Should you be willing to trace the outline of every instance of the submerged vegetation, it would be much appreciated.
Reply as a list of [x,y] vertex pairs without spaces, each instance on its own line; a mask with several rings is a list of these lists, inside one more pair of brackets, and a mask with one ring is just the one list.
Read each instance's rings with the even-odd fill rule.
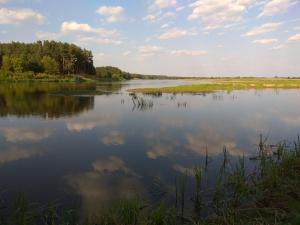
[[[259,151],[260,157],[255,170],[250,173],[246,169],[244,156],[239,159],[237,163],[232,164],[228,150],[224,146],[223,155],[223,161],[217,181],[214,188],[210,190],[203,190],[203,183],[205,179],[206,164],[204,168],[196,166],[193,171],[187,171],[175,179],[175,204],[172,206],[162,199],[158,205],[152,205],[141,198],[119,200],[106,210],[97,214],[88,216],[84,219],[79,219],[74,211],[64,211],[54,204],[44,207],[37,207],[28,203],[23,195],[18,195],[10,215],[3,213],[5,209],[0,207],[0,224],[29,225],[57,225],[74,225],[78,224],[87,225],[181,225],[233,225],[237,224],[254,225],[260,224],[269,225],[298,225],[300,220],[300,137],[293,143],[293,147],[289,146],[284,142],[277,145],[277,149],[272,156],[268,154],[265,143],[260,144]],[[192,197],[188,196],[187,189],[191,183],[187,181],[188,176],[193,177],[195,188]],[[211,197],[207,199],[207,191]]]
[[247,78],[233,79],[218,79],[202,80],[203,83],[188,85],[184,85],[173,87],[151,88],[147,88],[133,89],[129,90],[130,92],[151,94],[152,93],[198,93],[220,91],[245,90],[246,89],[266,89],[270,88],[274,89],[279,88],[277,89],[292,88],[300,88],[300,79],[271,78]]

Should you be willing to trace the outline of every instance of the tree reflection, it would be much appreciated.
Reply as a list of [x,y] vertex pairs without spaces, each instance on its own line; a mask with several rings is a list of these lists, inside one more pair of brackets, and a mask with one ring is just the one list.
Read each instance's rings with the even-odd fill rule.
[[87,90],[95,90],[95,84],[53,84],[19,83],[17,84],[1,84],[0,93],[0,116],[5,117],[11,115],[19,117],[34,116],[39,116],[45,118],[58,118],[64,116],[70,116],[78,114],[84,111],[93,109],[94,105],[94,96],[81,96],[65,95],[59,94],[61,91],[65,93],[66,91],[74,93],[72,92]]

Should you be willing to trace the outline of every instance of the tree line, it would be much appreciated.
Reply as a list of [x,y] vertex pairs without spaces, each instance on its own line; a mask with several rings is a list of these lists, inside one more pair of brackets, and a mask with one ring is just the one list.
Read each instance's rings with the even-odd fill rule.
[[9,72],[21,73],[30,71],[36,73],[43,73],[60,75],[73,74],[95,74],[95,68],[93,62],[93,56],[91,51],[79,47],[73,44],[51,41],[38,41],[34,43],[22,43],[18,42],[6,43],[0,43],[0,67],[2,71]]

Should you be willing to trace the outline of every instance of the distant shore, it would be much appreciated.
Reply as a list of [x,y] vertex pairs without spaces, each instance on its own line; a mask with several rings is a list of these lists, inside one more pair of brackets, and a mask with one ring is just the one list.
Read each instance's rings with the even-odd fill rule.
[[151,88],[147,88],[129,89],[128,92],[139,93],[151,94],[160,93],[175,93],[173,94],[182,93],[200,93],[220,91],[244,90],[249,89],[295,89],[300,88],[300,78],[205,78],[198,78],[206,82],[199,84],[184,85],[172,87]]

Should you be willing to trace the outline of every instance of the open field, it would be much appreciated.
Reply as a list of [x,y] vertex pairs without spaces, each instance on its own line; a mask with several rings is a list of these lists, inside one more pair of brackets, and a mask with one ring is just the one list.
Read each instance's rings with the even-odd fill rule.
[[198,93],[220,91],[244,90],[251,89],[266,89],[270,88],[285,89],[289,89],[300,88],[300,79],[268,78],[250,78],[240,79],[234,78],[230,79],[229,77],[225,79],[212,79],[200,80],[204,83],[198,84],[184,85],[173,87],[152,88],[132,89],[128,90],[129,92],[142,93]]

